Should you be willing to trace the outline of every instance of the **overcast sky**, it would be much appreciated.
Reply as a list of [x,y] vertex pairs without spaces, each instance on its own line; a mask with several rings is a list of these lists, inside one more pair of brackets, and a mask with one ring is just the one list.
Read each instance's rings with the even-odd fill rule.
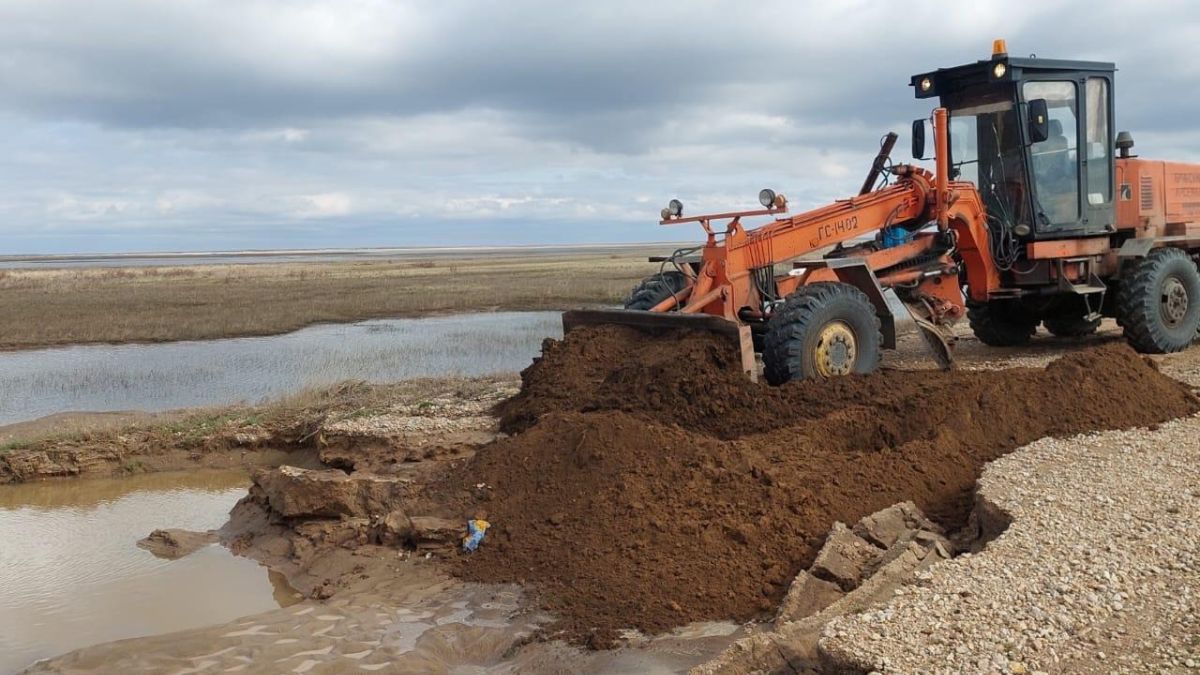
[[356,0],[0,0],[0,253],[641,241],[692,239],[693,231],[667,231],[656,225],[658,209],[672,196],[682,199],[690,212],[754,206],[757,189],[768,185],[788,195],[796,208],[818,205],[856,190],[884,131],[901,131],[900,157],[907,159],[909,121],[928,114],[931,103],[914,101],[907,79],[916,72],[987,58],[993,37],[1006,37],[1011,54],[1116,61],[1117,128],[1132,130],[1142,155],[1200,162],[1200,5],[1189,2],[995,2],[578,2],[510,0],[498,3]]

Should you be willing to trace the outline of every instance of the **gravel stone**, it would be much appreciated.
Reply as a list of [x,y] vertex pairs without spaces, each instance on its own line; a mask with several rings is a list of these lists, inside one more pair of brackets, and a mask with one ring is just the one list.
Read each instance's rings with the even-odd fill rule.
[[960,556],[919,573],[918,586],[896,595],[883,608],[836,619],[825,626],[819,646],[828,658],[848,668],[883,673],[1035,673],[1042,672],[1105,673],[1184,672],[1200,661],[1200,504],[1200,420],[1200,416],[1168,422],[1153,430],[1140,429],[1040,440],[989,465],[980,479],[977,499],[983,513],[993,512],[1010,521],[1009,527],[977,553]]

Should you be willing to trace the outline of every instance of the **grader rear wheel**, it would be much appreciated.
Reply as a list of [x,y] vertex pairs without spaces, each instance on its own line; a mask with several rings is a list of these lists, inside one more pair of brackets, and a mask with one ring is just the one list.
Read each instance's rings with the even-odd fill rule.
[[769,383],[778,385],[788,381],[807,378],[823,379],[856,373],[870,373],[878,366],[882,340],[879,320],[870,301],[862,291],[848,284],[832,282],[821,282],[802,287],[790,295],[769,319],[763,343],[764,376]]
[[1017,301],[1011,300],[1002,300],[983,303],[969,303],[967,315],[971,329],[977,338],[986,345],[999,347],[1025,345],[1036,331],[1039,321],[1038,317]]
[[1058,337],[1073,338],[1085,337],[1096,333],[1101,324],[1101,318],[1089,319],[1080,315],[1046,317],[1042,322],[1046,329],[1052,334]]
[[1190,257],[1183,250],[1172,248],[1160,248],[1153,251],[1133,267],[1123,279],[1117,298],[1118,321],[1123,327],[1126,338],[1134,348],[1143,353],[1167,353],[1185,350],[1196,338],[1200,320],[1200,272]]

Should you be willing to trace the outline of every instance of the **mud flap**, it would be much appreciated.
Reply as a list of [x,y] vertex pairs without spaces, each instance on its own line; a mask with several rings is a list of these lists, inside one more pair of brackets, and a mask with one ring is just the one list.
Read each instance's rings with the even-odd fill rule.
[[581,326],[598,325],[623,325],[656,335],[682,330],[706,331],[730,337],[735,342],[743,370],[753,381],[757,381],[757,367],[752,337],[749,326],[739,324],[720,317],[704,314],[684,314],[677,312],[655,312],[631,310],[568,310],[561,315],[564,335]]

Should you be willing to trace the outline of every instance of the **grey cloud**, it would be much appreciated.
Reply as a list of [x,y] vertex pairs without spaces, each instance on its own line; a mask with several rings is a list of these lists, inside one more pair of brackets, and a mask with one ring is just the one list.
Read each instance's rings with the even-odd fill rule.
[[[521,0],[505,3],[273,0],[251,2],[115,0],[8,0],[0,12],[0,234],[33,247],[125,246],[136,237],[209,248],[253,240],[305,246],[348,240],[403,244],[437,236],[494,241],[505,230],[529,237],[662,239],[665,233],[651,224],[659,201],[676,194],[698,204],[740,203],[765,184],[787,191],[797,206],[815,205],[854,189],[882,133],[929,113],[929,102],[914,101],[907,78],[921,71],[986,58],[992,37],[1006,37],[1013,53],[1118,61],[1118,127],[1134,130],[1141,153],[1181,159],[1200,158],[1200,135],[1194,131],[1200,68],[1192,63],[1200,10],[1183,1],[1131,7],[1059,0],[988,7],[937,2],[567,3]],[[520,230],[490,228],[494,222],[545,223]]]
[[[820,13],[831,25],[815,23],[813,5],[771,2],[748,9],[733,3],[694,9],[687,3],[552,3],[525,1],[499,4],[347,2],[322,6],[318,3],[149,3],[126,0],[88,4],[52,1],[16,5],[4,22],[0,82],[8,93],[3,102],[13,110],[94,120],[110,125],[244,128],[366,115],[407,116],[472,108],[504,109],[579,142],[627,149],[645,128],[684,110],[749,108],[800,116],[835,116],[880,124],[893,119],[888,111],[908,103],[907,76],[921,70],[985,56],[993,26],[954,26],[948,37],[930,41],[924,33],[945,20],[935,5],[869,4]],[[1056,48],[1073,55],[1121,56],[1136,67],[1156,47],[1129,43],[1126,10],[1050,3],[1033,10],[1016,5],[999,14],[1024,33],[1010,36],[1015,47],[1024,43],[1049,56]],[[1133,92],[1172,78],[1164,68],[1144,71]],[[1143,21],[1170,20],[1172,12],[1142,9]],[[1131,110],[1141,110],[1144,99],[1131,96]]]

